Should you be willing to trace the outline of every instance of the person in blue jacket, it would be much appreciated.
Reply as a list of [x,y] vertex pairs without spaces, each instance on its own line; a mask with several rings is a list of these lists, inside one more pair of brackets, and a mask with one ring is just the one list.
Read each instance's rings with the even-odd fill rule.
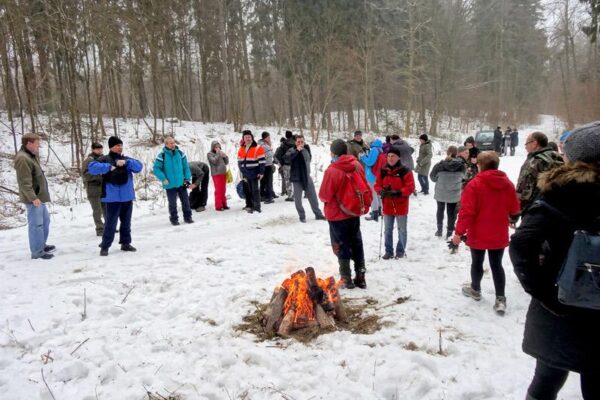
[[387,163],[386,156],[380,157],[383,153],[383,144],[381,140],[375,139],[371,144],[368,154],[364,154],[359,158],[365,167],[365,174],[367,181],[373,192],[373,200],[371,204],[371,214],[365,218],[370,221],[372,220],[377,221],[380,215],[380,203],[378,194],[375,192],[374,187],[376,181],[377,175],[381,169],[381,167]]
[[115,235],[118,220],[120,220],[120,238],[121,250],[133,252],[137,249],[131,245],[131,220],[133,204],[135,197],[133,178],[133,173],[139,173],[144,166],[141,162],[123,155],[123,141],[117,137],[113,136],[108,139],[109,154],[91,162],[88,167],[88,172],[92,175],[103,175],[101,201],[106,205],[106,214],[104,230],[102,238],[100,256],[107,256]]
[[186,155],[178,148],[173,137],[167,136],[164,141],[165,146],[157,156],[153,165],[153,173],[161,183],[166,192],[168,200],[168,207],[170,215],[170,221],[172,225],[179,225],[179,220],[177,210],[177,197],[179,197],[182,207],[184,219],[185,223],[193,223],[190,203],[187,191],[188,186],[193,190],[196,186],[190,184],[191,177],[191,173]]

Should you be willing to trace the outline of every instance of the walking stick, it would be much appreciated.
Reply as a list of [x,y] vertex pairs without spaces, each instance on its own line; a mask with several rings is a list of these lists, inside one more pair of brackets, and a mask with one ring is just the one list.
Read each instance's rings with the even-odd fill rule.
[[[381,220],[380,225],[380,234],[378,259],[381,259],[381,248],[382,244],[383,228],[383,221],[384,217],[382,213],[383,212],[380,212],[380,216]],[[383,208],[382,205],[382,199],[383,198],[379,197],[380,205],[380,210],[384,209]]]

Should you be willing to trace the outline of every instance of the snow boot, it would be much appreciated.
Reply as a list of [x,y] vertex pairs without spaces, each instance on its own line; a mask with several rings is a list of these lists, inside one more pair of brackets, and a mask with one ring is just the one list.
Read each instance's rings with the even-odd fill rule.
[[393,257],[393,255],[389,253],[387,253],[383,255],[382,258],[382,259],[387,260],[392,259]]
[[506,310],[506,297],[504,296],[496,296],[495,304],[494,304],[493,308],[496,313],[503,316],[505,314]]
[[358,262],[355,262],[354,266],[355,270],[355,275],[354,284],[360,288],[362,289],[366,289],[367,285],[366,284],[365,275],[366,271],[365,264],[364,260],[362,260]]
[[122,244],[121,246],[121,250],[124,251],[131,252],[135,252],[138,250],[130,244]]
[[344,259],[338,259],[339,266],[339,270],[341,278],[343,282],[342,287],[348,289],[354,289],[355,285],[351,277],[350,260]]
[[437,228],[435,235],[437,237],[442,237],[442,226],[440,225],[438,225]]

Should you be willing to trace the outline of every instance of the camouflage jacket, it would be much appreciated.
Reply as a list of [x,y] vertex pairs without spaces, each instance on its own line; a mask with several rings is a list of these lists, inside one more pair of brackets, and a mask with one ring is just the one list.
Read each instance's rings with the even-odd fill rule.
[[539,174],[564,164],[563,160],[560,155],[549,147],[545,147],[537,151],[528,154],[526,161],[521,168],[516,188],[521,204],[521,212],[523,213],[533,202],[538,196],[540,192],[537,186]]
[[468,160],[466,160],[461,157],[461,159],[465,165],[465,173],[462,182],[462,188],[464,189],[469,182],[473,179],[478,172],[477,165],[472,163]]

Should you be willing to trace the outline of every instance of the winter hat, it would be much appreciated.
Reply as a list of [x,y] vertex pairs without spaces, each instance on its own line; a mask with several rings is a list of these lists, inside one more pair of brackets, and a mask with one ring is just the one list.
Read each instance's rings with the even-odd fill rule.
[[292,131],[288,130],[286,130],[285,135],[286,138],[289,139],[293,137],[293,135]]
[[91,148],[94,149],[102,149],[103,147],[103,145],[97,142],[93,142],[95,143],[92,143]]
[[565,131],[560,135],[559,140],[562,143],[564,143],[569,136],[570,136],[572,132],[570,131]]
[[251,136],[254,141],[254,137],[251,131],[249,130],[245,130],[242,132],[242,136],[249,135]]
[[600,161],[600,121],[596,121],[576,129],[569,135],[564,144],[564,151],[566,155],[571,162],[579,161],[588,162],[588,163]]
[[428,136],[427,134],[423,134],[419,136],[419,139],[424,141],[428,141]]
[[343,139],[336,139],[331,143],[330,150],[335,156],[339,156],[343,155],[347,153],[347,146]]
[[401,157],[400,152],[400,150],[396,147],[392,146],[388,151],[387,154],[393,153],[399,157]]
[[122,146],[123,142],[120,138],[119,138],[115,136],[111,136],[108,141],[108,145],[109,149],[114,147],[115,146],[121,144]]
[[261,135],[261,138],[264,139],[270,136],[269,132],[263,131]]

